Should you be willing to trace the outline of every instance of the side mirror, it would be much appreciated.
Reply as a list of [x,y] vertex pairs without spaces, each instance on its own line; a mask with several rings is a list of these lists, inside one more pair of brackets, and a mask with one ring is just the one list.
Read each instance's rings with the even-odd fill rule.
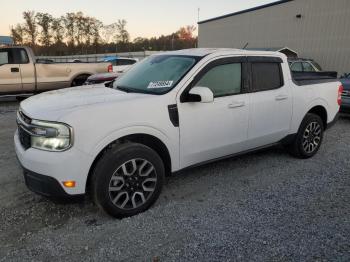
[[[213,93],[209,88],[205,87],[193,87],[189,92],[191,102],[192,101],[191,97],[194,97],[193,102],[197,101],[198,102],[206,103],[210,103],[214,101],[214,97]],[[195,97],[198,97],[198,99],[195,99]]]

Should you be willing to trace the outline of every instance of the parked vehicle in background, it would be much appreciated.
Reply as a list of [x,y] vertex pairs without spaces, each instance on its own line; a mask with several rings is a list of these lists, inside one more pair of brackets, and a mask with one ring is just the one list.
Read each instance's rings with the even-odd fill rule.
[[311,59],[299,58],[290,58],[288,59],[290,66],[291,70],[294,72],[319,72],[323,71],[321,67],[318,63]]
[[103,61],[112,63],[113,67],[113,72],[119,73],[123,73],[127,70],[133,65],[138,62],[138,59],[134,58],[113,57],[108,57],[103,60]]
[[101,84],[102,83],[111,82],[113,81],[122,75],[122,73],[121,73],[111,72],[113,73],[108,73],[96,74],[89,77],[88,78],[85,83],[85,85]]
[[83,63],[83,61],[79,59],[72,59],[67,62],[74,63]]
[[166,174],[204,163],[281,143],[295,156],[306,159],[314,156],[320,148],[325,130],[336,121],[341,101],[342,84],[336,80],[293,81],[286,56],[280,53],[251,51],[231,49],[190,49],[154,55],[140,62],[113,83],[113,87],[87,86],[49,92],[22,101],[17,117],[18,127],[14,137],[16,153],[24,171],[27,186],[33,191],[46,196],[64,197],[90,193],[97,205],[113,216],[118,217],[132,216],[149,208],[159,197]]
[[342,95],[342,102],[341,106],[340,111],[344,113],[350,113],[350,76],[347,78],[343,78],[339,80],[343,83],[342,84],[344,89]]
[[314,79],[318,79],[322,78],[324,79],[333,78],[337,78],[337,72],[333,71],[323,71],[321,67],[318,63],[311,59],[299,58],[289,58],[288,60],[294,79],[304,80],[307,79],[309,80]]
[[52,60],[43,59],[36,59],[32,51],[29,47],[7,47],[3,48],[0,48],[0,95],[27,95],[50,90],[82,85],[90,75],[111,71],[112,71],[112,67],[109,62],[103,63],[53,63]]

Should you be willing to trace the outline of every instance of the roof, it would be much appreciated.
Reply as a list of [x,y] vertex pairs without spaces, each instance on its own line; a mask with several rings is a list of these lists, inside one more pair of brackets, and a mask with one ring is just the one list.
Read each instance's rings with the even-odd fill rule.
[[295,0],[281,0],[279,1],[263,5],[248,9],[236,12],[221,16],[205,20],[197,22],[199,23],[197,24],[201,24],[213,21],[218,20],[225,18],[242,14],[255,11],[258,10],[274,6],[282,4],[293,1]]
[[244,56],[245,54],[268,55],[274,55],[277,53],[275,52],[268,51],[262,50],[256,50],[252,51],[243,49],[223,48],[195,48],[191,49],[186,49],[174,51],[170,51],[162,53],[156,54],[157,55],[161,55],[168,54],[184,56],[192,56],[203,57],[211,54],[218,53],[234,53],[238,55],[242,54],[242,52]]
[[0,44],[9,45],[13,44],[13,39],[11,37],[7,36],[0,36]]

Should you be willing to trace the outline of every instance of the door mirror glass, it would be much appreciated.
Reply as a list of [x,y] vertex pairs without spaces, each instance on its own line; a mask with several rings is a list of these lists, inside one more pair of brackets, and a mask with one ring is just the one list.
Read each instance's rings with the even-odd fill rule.
[[189,100],[193,102],[197,101],[199,102],[206,103],[210,103],[214,101],[214,95],[212,91],[207,87],[201,87],[195,86],[197,87],[193,87],[189,92],[190,98]]

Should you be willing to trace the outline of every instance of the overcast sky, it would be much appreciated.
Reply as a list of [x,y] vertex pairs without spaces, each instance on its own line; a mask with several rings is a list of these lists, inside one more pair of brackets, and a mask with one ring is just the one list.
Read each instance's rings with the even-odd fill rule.
[[197,21],[197,11],[200,7],[200,20],[207,19],[276,1],[274,0],[128,0],[97,0],[13,0],[6,1],[1,4],[0,25],[0,35],[8,35],[10,26],[23,21],[22,16],[22,11],[31,10],[50,13],[54,16],[58,17],[68,12],[74,12],[81,11],[87,15],[95,17],[106,24],[112,23],[119,19],[126,19],[128,23],[127,28],[132,38],[157,36],[174,32],[183,25],[196,25]]

